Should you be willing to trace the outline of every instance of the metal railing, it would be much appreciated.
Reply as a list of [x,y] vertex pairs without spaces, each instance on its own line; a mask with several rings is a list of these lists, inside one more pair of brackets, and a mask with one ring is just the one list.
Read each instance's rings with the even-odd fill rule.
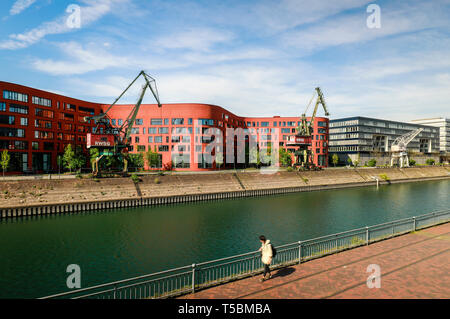
[[[194,292],[201,289],[262,273],[263,267],[259,252],[250,252],[234,256],[182,267],[133,278],[90,287],[44,297],[41,299],[56,298],[72,298],[76,299],[85,298],[120,299],[166,298]],[[365,245],[385,239],[450,221],[450,210],[443,210],[419,216],[352,230],[289,244],[277,246],[277,254],[272,263],[271,269],[281,268],[360,246]]]

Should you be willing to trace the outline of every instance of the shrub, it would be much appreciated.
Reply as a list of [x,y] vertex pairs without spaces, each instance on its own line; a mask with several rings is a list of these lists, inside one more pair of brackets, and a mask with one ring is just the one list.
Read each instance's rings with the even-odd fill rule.
[[155,184],[159,184],[162,182],[158,179],[160,178],[155,178],[154,181]]
[[157,174],[160,176],[164,176],[165,175],[163,171],[159,171]]
[[286,171],[291,172],[294,170],[292,166],[288,166],[290,167],[287,167]]
[[409,165],[412,166],[414,166],[416,163],[416,161],[412,159],[409,160]]
[[371,167],[375,167],[376,165],[376,159],[370,159],[367,163],[368,166]]
[[385,174],[381,174],[379,175],[380,177],[381,178],[386,181],[389,181],[390,180],[388,176]]
[[131,177],[132,181],[136,184],[140,182],[140,179],[136,174],[132,174]]
[[435,160],[430,158],[431,159],[427,159],[426,162],[427,165],[434,165],[435,164]]

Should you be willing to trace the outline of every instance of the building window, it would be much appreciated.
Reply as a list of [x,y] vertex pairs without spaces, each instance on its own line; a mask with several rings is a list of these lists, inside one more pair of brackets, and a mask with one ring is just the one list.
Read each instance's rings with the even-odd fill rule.
[[25,137],[25,130],[21,129],[9,128],[4,127],[0,127],[0,137]]
[[47,151],[51,151],[54,150],[54,143],[50,142],[44,142],[44,144],[43,149]]
[[155,139],[155,143],[162,143],[162,136],[155,136],[154,141]]
[[153,143],[153,136],[148,136],[148,143]]
[[122,119],[118,119],[118,126],[122,126],[123,122],[123,120]]
[[50,107],[52,106],[52,101],[49,99],[42,98],[34,96],[32,96],[32,103],[35,104],[43,106]]
[[112,126],[116,126],[116,119],[111,119],[111,124]]
[[[35,119],[35,127],[40,128],[44,128],[51,129],[52,127],[52,123],[51,121],[47,121]],[[69,124],[70,126],[70,130],[71,128],[71,124]]]
[[41,131],[35,131],[35,138],[40,139],[54,139],[53,132]]
[[139,143],[139,138],[137,135],[135,138],[135,143]]
[[6,103],[2,102],[0,102],[0,111],[6,111]]
[[168,127],[160,127],[158,130],[159,134],[168,134],[169,132],[169,131]]
[[188,125],[192,125],[193,123],[193,119],[192,118],[188,118]]
[[198,119],[198,124],[201,125],[210,125],[210,126],[214,125],[214,120],[212,119]]
[[139,134],[139,128],[132,128],[131,133],[132,134]]
[[183,125],[184,123],[184,118],[173,118],[172,121],[172,125]]
[[3,98],[6,99],[18,101],[28,103],[28,96],[29,95],[16,92],[4,90],[3,93]]
[[39,143],[37,142],[32,142],[32,149],[34,150],[38,150],[39,148]]
[[148,134],[157,134],[157,128],[151,127],[149,127],[148,130]]
[[51,118],[51,119],[54,118],[54,114],[53,111],[41,109],[40,108],[36,108],[35,111],[35,115],[40,117]]
[[26,106],[15,104],[10,104],[9,111],[14,113],[27,114],[28,114],[28,106]]
[[169,146],[167,145],[159,145],[158,147],[158,151],[162,152],[166,152],[169,151]]
[[15,124],[15,117],[13,116],[4,115],[0,115],[0,124],[4,124],[11,125]]
[[162,125],[162,119],[151,119],[151,125]]
[[146,146],[144,145],[137,145],[137,151],[140,152],[145,152],[146,148]]
[[20,118],[20,125],[25,126],[29,125],[28,124],[28,118],[22,118],[24,117]]
[[143,119],[136,119],[135,121],[135,125],[143,125]]

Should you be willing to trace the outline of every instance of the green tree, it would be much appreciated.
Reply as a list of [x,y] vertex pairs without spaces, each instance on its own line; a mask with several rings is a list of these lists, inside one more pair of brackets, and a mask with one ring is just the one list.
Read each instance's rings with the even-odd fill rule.
[[377,162],[376,159],[370,159],[367,163],[368,166],[371,167],[375,167]]
[[426,164],[429,165],[434,165],[435,164],[435,160],[431,158],[430,158],[426,160]]
[[69,169],[69,170],[71,173],[73,168],[74,170],[76,166],[75,156],[75,153],[73,149],[71,144],[68,144],[65,148],[63,156],[63,162],[65,167]]
[[140,169],[142,169],[143,168],[145,163],[144,160],[144,156],[142,152],[141,153],[133,154],[129,154],[129,167],[134,167]]
[[158,167],[159,165],[159,160],[160,156],[159,155],[156,151],[152,151],[150,147],[149,149],[145,154],[145,160],[146,160],[149,167]]
[[337,163],[338,165],[339,159],[339,158],[337,154],[333,154],[332,157],[332,162],[335,167],[336,167]]
[[81,170],[82,167],[86,165],[86,156],[83,151],[82,147],[79,145],[77,145],[75,149],[74,160],[74,168],[78,170]]
[[281,166],[286,167],[288,167],[292,165],[292,160],[291,153],[282,147],[280,147],[279,152],[279,159]]
[[2,151],[1,157],[0,164],[2,167],[3,172],[3,176],[4,178],[5,170],[8,168],[10,160],[10,156],[7,149],[6,151],[6,149]]

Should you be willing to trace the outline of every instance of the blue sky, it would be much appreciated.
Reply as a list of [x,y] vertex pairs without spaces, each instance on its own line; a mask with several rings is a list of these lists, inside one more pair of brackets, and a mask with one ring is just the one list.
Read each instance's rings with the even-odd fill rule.
[[[405,121],[423,117],[450,116],[450,0],[422,1],[370,1],[360,0],[320,1],[289,0],[273,1],[264,0],[254,1],[94,0],[3,0],[0,4],[0,80],[26,85],[94,102],[110,103],[142,68],[156,79],[162,103],[191,102],[217,104],[241,116],[299,116],[304,110],[316,86],[320,86],[324,92],[332,118],[358,115]],[[370,14],[365,10],[373,2],[381,8],[381,28],[368,28],[366,21]],[[81,28],[69,28],[66,23],[69,15],[66,10],[71,3],[81,7]],[[137,87],[124,97],[123,102],[135,102],[139,88]],[[152,96],[148,95],[144,102],[153,103]]]

